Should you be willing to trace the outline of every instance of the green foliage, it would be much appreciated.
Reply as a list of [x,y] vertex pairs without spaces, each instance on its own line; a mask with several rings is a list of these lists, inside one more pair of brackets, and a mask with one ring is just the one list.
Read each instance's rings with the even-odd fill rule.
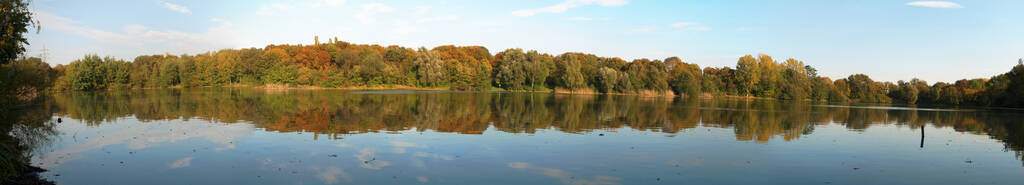
[[881,83],[876,82],[871,79],[867,75],[859,74],[849,76],[846,80],[849,88],[849,98],[859,102],[887,102],[891,101],[889,97],[885,96],[883,88]]
[[791,58],[783,63],[782,79],[776,83],[780,88],[781,93],[779,97],[781,99],[796,100],[802,100],[808,97],[811,90],[810,80],[807,78],[816,76],[816,74],[812,75],[808,74],[807,68],[802,61]]
[[633,87],[632,90],[649,90],[657,92],[662,92],[670,90],[668,83],[668,71],[664,63],[659,60],[652,61],[647,59],[638,59],[628,64],[626,72],[628,76],[621,80],[628,80]]
[[33,24],[39,25],[32,22],[32,14],[29,8],[28,1],[16,0],[4,0],[0,2],[0,25],[0,64],[6,64],[11,62],[20,56],[25,50],[25,46],[28,42],[24,35]]
[[432,87],[438,86],[444,83],[444,73],[445,71],[439,53],[435,51],[430,51],[425,48],[421,47],[418,51],[419,55],[415,58],[414,63],[414,69],[416,72],[419,82],[421,86]]
[[54,80],[56,73],[50,66],[38,58],[22,58],[6,64],[0,64],[0,95],[4,95],[0,99],[0,113],[4,113],[11,108],[26,104],[38,97],[41,92],[45,91]]
[[607,67],[603,67],[599,69],[596,81],[597,86],[596,87],[598,91],[604,93],[608,93],[612,92],[616,89],[616,85],[619,83],[620,72],[614,69]]
[[587,84],[581,69],[582,67],[581,54],[571,53],[567,53],[557,57],[555,61],[556,69],[555,77],[557,80],[556,86],[572,90],[587,88]]
[[665,60],[665,64],[669,71],[668,72],[670,78],[669,85],[674,93],[693,98],[698,96],[702,89],[702,81],[700,78],[702,75],[699,67],[695,64],[689,64],[683,63],[681,59],[677,57],[672,57]]
[[299,67],[295,65],[279,64],[272,67],[261,77],[264,81],[265,84],[295,85],[298,84],[299,72]]
[[757,65],[757,62],[752,55],[745,55],[738,60],[735,73],[735,76],[740,96],[741,95],[749,95],[753,93],[755,89],[755,85],[759,84],[760,74],[760,69]]
[[516,90],[524,89],[525,85],[527,82],[526,64],[529,63],[525,54],[522,49],[509,49],[494,55],[498,59],[495,83],[497,87],[505,89]]
[[[553,67],[553,57],[549,55],[545,54],[541,54],[536,51],[530,50],[526,55],[527,62],[523,63],[522,69],[527,80],[526,82],[529,86],[531,90],[537,90],[544,86],[548,79],[550,72]],[[538,87],[539,84],[541,87]]]
[[893,100],[909,104],[917,104],[919,91],[915,85],[909,82],[901,81],[897,83],[898,85],[896,89],[890,92],[889,97],[891,97]]
[[130,87],[130,74],[131,63],[109,57],[101,59],[98,55],[86,55],[83,59],[77,60],[68,65],[65,72],[69,87],[58,87],[63,89],[80,90],[115,89],[126,88]]

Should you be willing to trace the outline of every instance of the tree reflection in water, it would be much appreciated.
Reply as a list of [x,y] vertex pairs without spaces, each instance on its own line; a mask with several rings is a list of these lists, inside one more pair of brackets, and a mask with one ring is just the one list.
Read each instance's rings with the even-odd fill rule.
[[55,110],[54,105],[50,99],[42,99],[38,104],[22,109],[15,110],[8,112],[0,112],[0,133],[5,133],[0,135],[0,184],[48,184],[52,183],[40,179],[36,173],[43,170],[29,165],[29,161],[31,157],[40,153],[41,147],[48,146],[53,142],[53,136],[59,134],[55,128],[56,120],[51,120],[53,114]]
[[[957,131],[989,136],[1004,143],[1005,149],[1016,153],[1019,159],[1024,149],[1024,115],[1008,110],[981,110],[959,111],[924,109],[893,109],[866,107],[821,106],[806,102],[720,99],[712,100],[649,98],[633,96],[607,96],[556,95],[541,93],[487,93],[390,91],[353,93],[349,91],[331,90],[270,90],[239,88],[200,88],[195,89],[178,89],[144,90],[59,94],[24,115],[2,131],[12,134],[3,136],[7,140],[18,140],[24,146],[38,146],[47,144],[46,136],[55,134],[52,128],[51,115],[66,116],[94,126],[120,118],[131,116],[143,122],[177,119],[199,119],[230,124],[244,122],[269,131],[286,132],[312,132],[314,139],[336,139],[348,134],[372,132],[391,132],[407,130],[446,132],[465,134],[480,134],[492,127],[499,131],[513,133],[531,133],[545,129],[554,129],[562,132],[575,133],[622,128],[674,133],[702,126],[734,129],[736,140],[763,143],[779,136],[787,142],[814,132],[816,125],[840,124],[852,131],[862,131],[874,125],[904,125],[910,129],[928,125],[939,128],[950,127]],[[19,152],[24,158],[32,152]]]

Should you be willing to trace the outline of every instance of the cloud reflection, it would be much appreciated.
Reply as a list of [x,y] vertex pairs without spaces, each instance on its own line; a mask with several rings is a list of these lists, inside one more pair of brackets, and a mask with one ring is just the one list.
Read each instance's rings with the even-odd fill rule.
[[[317,174],[316,177],[326,184],[335,184],[339,182],[340,180],[344,180],[347,182],[352,182],[352,176],[344,171],[336,167],[329,167],[324,171]],[[341,179],[338,178],[340,177]]]
[[[81,143],[71,145],[67,147],[40,155],[36,161],[39,166],[46,169],[56,167],[63,163],[81,158],[81,153],[92,151],[114,145],[122,145],[131,150],[140,150],[161,144],[178,142],[194,138],[203,138],[211,142],[223,145],[215,150],[235,149],[234,139],[240,137],[251,134],[254,129],[254,125],[245,123],[225,124],[204,122],[197,120],[167,123],[133,124],[124,128],[98,127],[67,128],[62,130],[76,130],[82,133],[97,133],[100,137],[92,137]],[[70,127],[84,126],[83,122],[81,125],[63,124]],[[75,140],[83,140],[79,138]]]
[[169,167],[172,168],[181,168],[190,166],[191,162],[191,160],[194,158],[192,157],[187,157],[175,161],[170,164]]
[[564,184],[571,185],[618,185],[619,183],[614,181],[620,180],[620,178],[608,176],[595,176],[591,179],[587,179],[577,178],[570,173],[563,170],[558,169],[541,167],[535,166],[525,162],[511,162],[507,164],[511,168],[525,170],[535,172],[542,174],[546,176],[552,177],[557,179]]

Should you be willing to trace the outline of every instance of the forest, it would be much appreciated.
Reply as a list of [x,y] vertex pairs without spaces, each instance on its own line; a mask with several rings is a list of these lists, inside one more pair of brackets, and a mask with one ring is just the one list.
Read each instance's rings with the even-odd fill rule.
[[780,61],[764,54],[741,56],[734,67],[703,67],[682,61],[678,56],[661,60],[639,59],[628,61],[615,57],[602,57],[591,54],[570,52],[556,55],[521,49],[509,49],[493,54],[483,46],[443,46],[413,49],[407,47],[354,44],[332,38],[322,44],[317,37],[314,45],[270,45],[263,48],[228,49],[191,55],[160,54],[139,56],[130,61],[109,57],[87,55],[67,65],[50,67],[36,58],[20,59],[9,65],[33,72],[20,81],[41,84],[54,91],[81,91],[147,88],[177,88],[223,86],[354,88],[428,88],[432,89],[532,91],[587,94],[632,94],[662,96],[699,97],[728,96],[845,103],[885,103],[1017,107],[1024,107],[1024,67],[1019,63],[1009,72],[989,78],[964,79],[951,83],[940,82],[932,84],[916,78],[908,81],[888,82],[875,81],[863,74],[855,74],[845,78],[835,79],[819,76],[816,69],[800,60],[790,58]]

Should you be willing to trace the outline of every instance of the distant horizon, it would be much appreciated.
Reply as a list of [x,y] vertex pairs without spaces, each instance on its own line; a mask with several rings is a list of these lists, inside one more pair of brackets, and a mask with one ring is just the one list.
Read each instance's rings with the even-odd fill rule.
[[336,0],[302,1],[167,1],[84,2],[38,1],[31,8],[43,28],[38,34],[30,33],[27,57],[38,57],[45,46],[51,65],[66,64],[88,54],[131,60],[136,56],[168,53],[191,55],[225,49],[261,48],[269,45],[292,44],[313,45],[313,36],[330,37],[357,44],[395,45],[412,48],[448,45],[486,47],[493,54],[513,47],[556,55],[568,52],[586,53],[604,57],[618,57],[629,61],[640,58],[661,59],[676,56],[702,67],[734,67],[738,58],[744,55],[768,54],[779,60],[793,58],[819,69],[820,75],[836,79],[855,74],[866,74],[876,80],[893,82],[917,78],[930,82],[954,82],[961,79],[988,78],[1008,71],[1023,55],[1015,53],[1024,49],[1024,38],[1015,35],[1024,30],[1024,26],[1012,21],[1024,19],[1024,15],[1014,14],[1013,7],[1024,7],[1024,2],[1008,1],[911,1],[817,2],[784,1],[780,2],[742,1],[726,2],[629,1],[625,0],[583,0],[482,2],[454,0],[441,2]]

